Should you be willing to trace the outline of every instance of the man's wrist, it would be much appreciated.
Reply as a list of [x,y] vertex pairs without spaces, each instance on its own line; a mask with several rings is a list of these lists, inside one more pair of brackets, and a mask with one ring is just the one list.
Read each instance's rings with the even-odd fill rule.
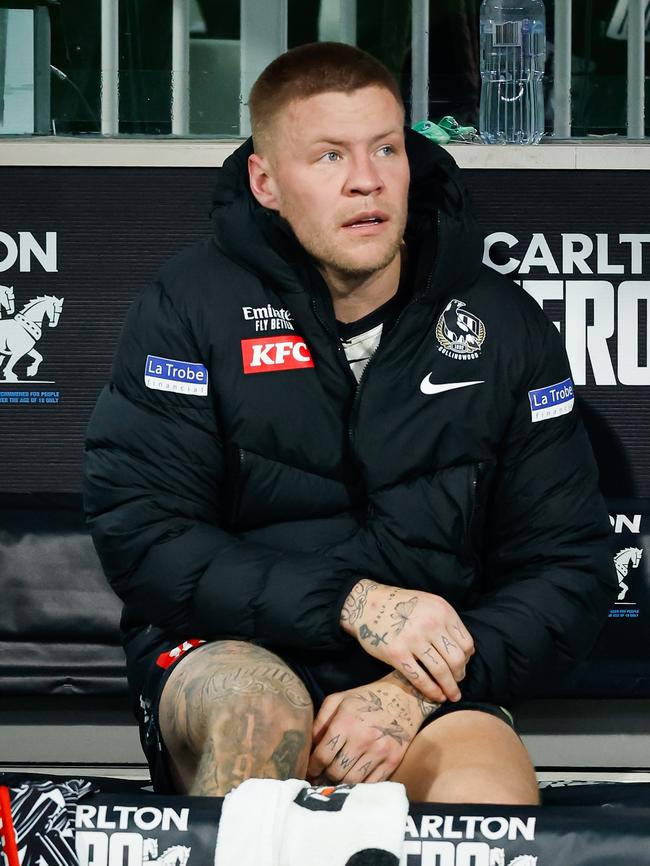
[[351,589],[343,605],[340,616],[340,624],[344,631],[358,639],[358,633],[361,622],[361,618],[365,610],[368,600],[369,595],[377,589],[380,585],[367,578],[361,578]]
[[419,717],[423,720],[427,718],[431,715],[440,707],[440,703],[432,702],[422,695],[400,672],[394,670],[383,678],[384,681],[398,686],[411,700],[414,706],[416,706]]

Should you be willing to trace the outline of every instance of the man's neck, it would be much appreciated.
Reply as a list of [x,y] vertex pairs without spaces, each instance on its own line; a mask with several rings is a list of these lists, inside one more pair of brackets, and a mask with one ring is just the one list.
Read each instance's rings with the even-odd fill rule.
[[344,323],[357,321],[389,301],[397,292],[400,280],[401,258],[399,252],[389,264],[381,270],[362,277],[345,276],[325,268],[320,271],[329,289],[336,319]]

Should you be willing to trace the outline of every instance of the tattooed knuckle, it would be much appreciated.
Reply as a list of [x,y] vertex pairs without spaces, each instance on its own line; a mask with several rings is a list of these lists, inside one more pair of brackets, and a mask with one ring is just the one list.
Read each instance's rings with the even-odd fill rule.
[[372,762],[368,761],[358,768],[358,774],[363,780],[371,772],[372,766]]
[[404,671],[404,675],[412,682],[417,682],[419,688],[422,677],[421,678],[422,669],[414,662],[412,663],[408,661],[402,661],[400,664],[400,668]]
[[382,761],[390,754],[391,746],[386,740],[380,740],[377,744],[375,751],[376,756]]

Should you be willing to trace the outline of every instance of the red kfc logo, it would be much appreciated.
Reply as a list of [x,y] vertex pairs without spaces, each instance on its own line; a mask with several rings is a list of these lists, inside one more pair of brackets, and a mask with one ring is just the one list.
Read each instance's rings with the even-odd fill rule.
[[298,336],[283,336],[247,339],[241,341],[244,374],[267,372],[277,370],[290,370],[314,367],[313,360],[303,338]]

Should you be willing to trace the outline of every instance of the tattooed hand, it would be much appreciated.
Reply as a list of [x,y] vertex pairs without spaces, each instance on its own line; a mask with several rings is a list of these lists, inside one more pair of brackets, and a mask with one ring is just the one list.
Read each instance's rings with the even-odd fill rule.
[[326,698],[314,722],[313,733],[313,748],[308,768],[308,778],[314,780],[324,776],[327,781],[352,783],[383,781],[396,770],[422,721],[437,705],[424,702],[421,695],[396,674],[392,673],[381,680],[359,688],[333,694]]
[[347,598],[341,614],[341,626],[357,639],[366,652],[391,666],[405,677],[417,691],[430,701],[459,700],[461,696],[457,683],[464,679],[467,663],[475,651],[472,639],[455,610],[442,598],[431,593],[388,586],[362,579],[355,585]]

